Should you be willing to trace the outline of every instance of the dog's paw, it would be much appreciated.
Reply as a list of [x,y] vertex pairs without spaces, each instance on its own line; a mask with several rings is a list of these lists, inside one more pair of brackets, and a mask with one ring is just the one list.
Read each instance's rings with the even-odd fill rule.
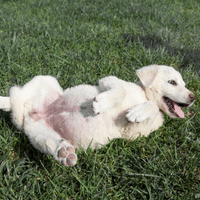
[[149,117],[150,119],[150,116],[148,112],[145,112],[145,111],[141,105],[137,105],[129,109],[126,115],[127,119],[129,120],[127,121],[140,123],[148,119]]
[[76,164],[77,160],[77,155],[76,155],[74,147],[71,145],[67,143],[69,142],[63,141],[62,142],[59,147],[57,151],[56,158],[57,156],[57,159],[60,163],[61,164],[65,166],[72,166]]
[[111,102],[110,103],[108,97],[106,93],[102,93],[100,94],[96,97],[94,98],[93,105],[93,112],[96,114],[100,114],[106,111],[113,106]]

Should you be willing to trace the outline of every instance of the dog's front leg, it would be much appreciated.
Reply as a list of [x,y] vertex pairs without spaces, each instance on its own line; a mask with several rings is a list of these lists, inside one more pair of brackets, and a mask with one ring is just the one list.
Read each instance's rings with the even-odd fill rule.
[[24,126],[24,130],[32,145],[37,149],[43,153],[52,155],[55,159],[56,160],[60,163],[65,166],[71,166],[75,165],[77,160],[77,156],[75,152],[75,148],[66,140],[62,138],[54,131],[48,128],[44,122],[40,121],[36,121],[29,117],[28,116],[25,120]]
[[103,78],[99,82],[99,88],[100,94],[97,96],[95,98],[93,102],[93,109],[94,113],[98,114],[102,113],[106,111],[112,107],[122,102],[126,94],[126,92],[121,83],[121,79],[120,81],[117,77],[111,76]]
[[138,104],[129,109],[126,115],[127,119],[131,122],[135,122],[139,123],[144,121],[148,119],[150,119],[152,124],[153,120],[154,121],[159,112],[159,109],[157,105],[153,102],[148,101],[141,104]]

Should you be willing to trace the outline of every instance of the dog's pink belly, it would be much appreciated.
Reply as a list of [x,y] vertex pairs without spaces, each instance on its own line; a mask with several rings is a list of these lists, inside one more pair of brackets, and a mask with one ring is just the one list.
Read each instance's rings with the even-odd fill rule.
[[76,112],[65,113],[67,112],[65,112],[58,114],[51,115],[46,118],[46,124],[52,128],[55,131],[63,138],[69,141],[73,144],[77,143],[81,139],[81,135],[85,133],[90,132],[90,129],[93,127],[91,121],[91,117],[84,118],[80,113],[75,111]]
[[[92,109],[92,105],[93,99],[82,99],[83,103],[82,104],[79,98],[69,99],[62,97],[61,97],[55,101],[47,107],[42,118],[45,122],[46,125],[55,131],[63,138],[67,140],[73,144],[78,142],[80,139],[82,134],[89,132],[91,129],[95,128],[94,124],[97,122],[96,117],[93,112]],[[38,111],[38,116],[42,115],[39,112]]]

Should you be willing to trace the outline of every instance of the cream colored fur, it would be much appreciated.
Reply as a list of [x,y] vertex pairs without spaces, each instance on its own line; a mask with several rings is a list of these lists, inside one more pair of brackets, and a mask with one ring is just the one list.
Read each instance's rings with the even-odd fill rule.
[[[56,79],[50,76],[37,76],[22,87],[15,86],[10,89],[10,97],[0,97],[0,108],[6,110],[11,109],[14,122],[18,128],[22,128],[30,140],[34,147],[43,152],[51,155],[62,164],[67,166],[76,164],[77,157],[74,151],[80,145],[86,150],[90,144],[92,148],[99,148],[103,145],[107,144],[110,139],[119,138],[135,139],[139,136],[148,136],[150,132],[158,129],[163,123],[164,119],[163,112],[171,117],[176,118],[177,116],[171,113],[163,99],[163,95],[176,102],[186,104],[190,107],[194,100],[194,95],[189,90],[185,88],[185,84],[179,72],[172,67],[155,65],[151,65],[137,70],[136,73],[140,80],[137,84],[121,80],[113,76],[106,77],[100,80],[98,86],[82,85],[67,89],[63,91]],[[58,130],[63,130],[58,120],[58,128],[54,122],[49,125],[47,114],[51,108],[60,110],[61,102],[59,105],[59,100],[65,102],[67,106],[67,111],[63,105],[63,111],[58,115],[61,119],[65,119],[63,127],[68,131],[61,134]],[[172,84],[171,80],[175,81],[176,85]],[[57,106],[53,107],[54,103]]]

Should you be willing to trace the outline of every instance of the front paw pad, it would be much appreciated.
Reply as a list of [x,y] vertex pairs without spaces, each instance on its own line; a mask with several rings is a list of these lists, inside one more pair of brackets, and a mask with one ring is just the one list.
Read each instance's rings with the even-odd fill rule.
[[77,155],[76,155],[74,147],[70,145],[70,146],[65,147],[61,147],[57,152],[57,155],[58,159],[62,165],[67,166],[72,166],[76,164],[77,159]]

